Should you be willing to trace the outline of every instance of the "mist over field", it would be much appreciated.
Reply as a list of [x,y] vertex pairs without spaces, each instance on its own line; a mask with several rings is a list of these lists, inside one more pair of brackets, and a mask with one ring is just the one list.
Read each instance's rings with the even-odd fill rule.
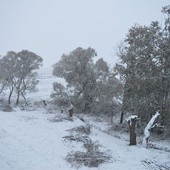
[[0,0],[0,88],[0,170],[63,170],[76,169],[109,170],[113,169],[118,170],[170,170],[170,6],[168,0],[161,1],[149,0],[137,1],[133,0],[107,1],[49,0]]

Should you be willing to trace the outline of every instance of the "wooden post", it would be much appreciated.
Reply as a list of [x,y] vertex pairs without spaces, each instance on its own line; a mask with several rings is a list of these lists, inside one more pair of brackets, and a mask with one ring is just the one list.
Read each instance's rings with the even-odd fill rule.
[[130,133],[130,141],[129,145],[136,145],[136,123],[138,119],[139,118],[135,115],[134,115],[130,117],[129,116],[128,121]]
[[72,117],[73,115],[73,109],[69,109],[69,117]]

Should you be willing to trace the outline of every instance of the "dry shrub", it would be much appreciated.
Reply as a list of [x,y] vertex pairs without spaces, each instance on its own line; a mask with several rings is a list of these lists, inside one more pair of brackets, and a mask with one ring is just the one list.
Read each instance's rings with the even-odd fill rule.
[[78,151],[74,153],[69,153],[66,158],[66,160],[74,166],[78,167],[82,166],[93,167],[97,167],[101,164],[109,161],[111,157],[104,152],[101,152],[99,148],[100,146],[100,145],[94,142],[90,139],[84,143],[84,146],[86,150],[86,152],[82,152]]
[[73,132],[81,133],[82,134],[89,135],[91,132],[91,126],[89,125],[85,125],[87,126],[80,125],[82,126],[79,126],[75,128],[74,128],[67,130],[72,133]]
[[63,138],[66,140],[73,141],[86,143],[85,142],[90,139],[88,136],[84,135],[81,135],[77,134],[79,135],[74,135],[64,136]]
[[58,122],[69,121],[73,121],[73,119],[68,116],[64,115],[58,115],[54,118],[49,120],[52,122]]
[[9,104],[4,104],[2,110],[2,111],[6,112],[10,112],[13,111],[13,107]]

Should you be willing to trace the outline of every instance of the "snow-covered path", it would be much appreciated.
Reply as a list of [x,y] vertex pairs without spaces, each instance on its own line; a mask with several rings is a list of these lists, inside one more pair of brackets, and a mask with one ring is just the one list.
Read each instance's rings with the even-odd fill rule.
[[[0,111],[0,170],[63,170],[74,169],[65,159],[66,155],[74,149],[80,150],[79,149],[76,143],[73,148],[66,145],[63,141],[64,136],[68,135],[68,129],[78,126],[83,123],[78,118],[74,117],[74,121],[65,121],[57,123],[53,123],[48,120],[54,117],[54,114],[47,114],[43,113],[43,110],[31,111],[32,112],[17,110],[9,113]],[[109,135],[97,129],[93,128],[90,137],[93,141],[97,141],[103,146],[102,149],[105,150],[110,150],[112,160],[108,163],[101,165],[97,168],[91,168],[89,169],[109,170],[113,169],[118,170],[127,169],[125,170],[139,169],[137,170],[152,169],[160,169],[152,163],[148,166],[144,165],[143,161],[155,162],[157,164],[161,165],[169,166],[170,162],[170,153],[163,151],[156,150],[152,149],[148,149],[138,146],[129,146],[126,142]],[[88,169],[90,168],[83,167],[79,169]]]

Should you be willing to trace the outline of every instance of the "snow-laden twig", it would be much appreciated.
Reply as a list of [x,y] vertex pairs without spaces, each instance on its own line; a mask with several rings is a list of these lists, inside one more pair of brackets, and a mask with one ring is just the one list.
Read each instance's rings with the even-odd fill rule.
[[157,117],[160,115],[159,112],[156,112],[156,113],[151,119],[145,128],[144,133],[143,144],[146,148],[147,147],[149,138],[150,136],[150,132],[151,128],[155,125],[153,125]]

